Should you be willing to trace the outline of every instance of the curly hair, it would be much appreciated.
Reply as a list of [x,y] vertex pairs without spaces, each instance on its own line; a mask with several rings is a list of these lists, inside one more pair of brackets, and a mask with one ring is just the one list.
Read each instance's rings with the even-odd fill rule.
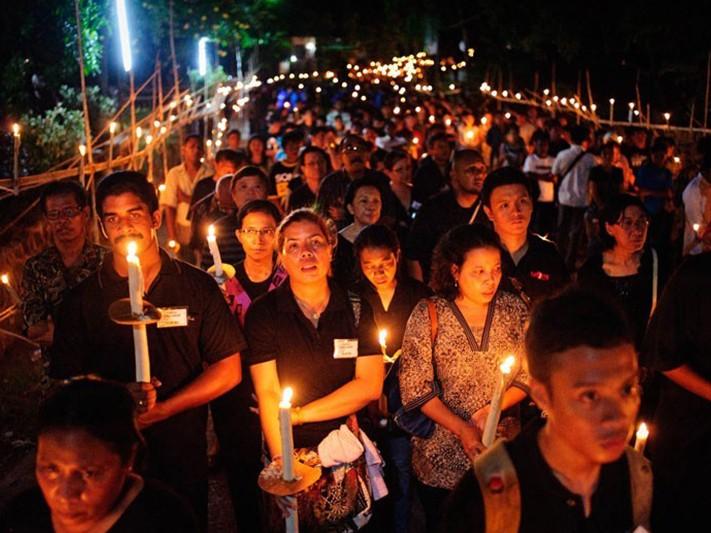
[[448,231],[441,239],[435,248],[431,267],[430,286],[435,293],[447,299],[454,299],[458,293],[457,285],[452,273],[452,265],[461,268],[468,252],[472,250],[484,248],[491,248],[501,251],[501,246],[497,234],[489,228],[480,224],[458,226]]

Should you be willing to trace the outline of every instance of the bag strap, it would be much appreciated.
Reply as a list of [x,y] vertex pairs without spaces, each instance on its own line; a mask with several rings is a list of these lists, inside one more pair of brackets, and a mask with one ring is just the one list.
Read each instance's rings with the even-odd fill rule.
[[558,187],[559,190],[560,188],[576,165],[582,158],[582,157],[588,153],[583,149],[576,157],[561,176],[560,184],[559,182]]
[[650,310],[650,314],[649,318],[651,319],[657,304],[658,294],[658,276],[659,262],[658,255],[655,249],[651,247],[652,259],[652,302]]
[[650,520],[653,492],[653,475],[650,463],[644,456],[632,448],[628,446],[625,450],[629,469],[632,509],[634,523],[634,527],[642,526],[648,531],[650,531]]
[[473,224],[480,210],[482,203],[480,199],[479,200],[478,198],[476,207],[468,222],[469,225]]
[[499,440],[473,461],[473,470],[478,482],[484,505],[485,533],[518,533],[521,515],[521,500],[519,483],[515,468],[502,440]]

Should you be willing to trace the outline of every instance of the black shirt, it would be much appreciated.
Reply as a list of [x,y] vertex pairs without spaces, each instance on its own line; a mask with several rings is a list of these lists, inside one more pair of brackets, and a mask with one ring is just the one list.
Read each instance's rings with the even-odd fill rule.
[[[250,306],[245,319],[245,331],[250,347],[248,358],[250,366],[276,360],[281,387],[291,386],[294,390],[294,401],[296,405],[305,405],[330,393],[352,380],[355,374],[355,358],[334,359],[334,339],[357,339],[358,356],[368,356],[379,354],[378,335],[371,308],[365,301],[360,303],[359,323],[356,327],[354,312],[348,293],[334,282],[329,281],[331,296],[327,306],[319,320],[317,328],[305,317],[295,300],[289,282],[261,297]],[[339,427],[344,422],[344,418],[302,425],[294,428],[294,442],[296,447],[315,447],[330,431]]]
[[422,267],[425,281],[429,279],[432,254],[437,243],[447,231],[457,226],[468,224],[474,212],[478,208],[475,222],[490,225],[479,199],[469,208],[464,208],[459,205],[452,190],[447,190],[434,196],[424,203],[419,210],[411,227],[406,248],[406,257],[411,260],[418,261]]
[[[345,170],[339,170],[331,173],[324,178],[319,189],[318,200],[324,213],[328,214],[328,208],[336,206],[336,202],[342,206],[348,186],[354,178],[350,177]],[[363,176],[369,179],[374,179],[382,191],[389,189],[389,179],[381,172],[370,169],[366,169]],[[386,223],[393,215],[394,206],[390,206],[390,202],[387,197],[382,199],[381,223]],[[341,221],[340,229],[348,223]],[[393,226],[389,222],[388,225]]]
[[[151,480],[144,480],[144,487],[126,509],[107,533],[195,533],[199,531],[196,519],[187,502],[174,493],[166,486]],[[54,530],[51,519],[51,512],[39,488],[35,486],[20,494],[12,501],[0,520],[0,530],[4,533],[52,533]]]
[[620,194],[622,190],[623,180],[623,174],[621,169],[617,167],[611,167],[608,172],[603,165],[599,165],[592,168],[589,175],[589,180],[596,184],[597,192],[603,204],[596,207],[601,210],[614,197]]
[[277,161],[272,167],[269,173],[269,194],[283,196],[287,194],[289,183],[295,176],[298,169],[298,162],[290,164],[285,161]]
[[[412,199],[421,204],[434,195],[442,191],[448,185],[448,176],[444,174],[432,157],[428,156],[422,160],[414,174],[413,179],[413,184]],[[447,170],[449,169],[449,165],[447,165]]]
[[551,295],[560,290],[569,282],[570,278],[564,262],[554,243],[535,234],[529,234],[528,241],[528,249],[516,265],[509,253],[502,252],[502,271],[505,276],[515,278],[521,285],[524,293],[534,302],[540,299]]
[[[519,533],[561,532],[570,533],[626,533],[634,530],[633,524],[629,469],[625,454],[613,463],[602,465],[597,487],[592,497],[590,515],[585,517],[582,498],[565,488],[557,479],[541,454],[537,441],[538,428],[529,426],[511,442],[506,443],[506,449],[515,467],[519,483],[521,502],[521,515]],[[480,488],[473,471],[469,469],[450,497],[445,514],[443,531],[451,532],[484,532],[484,509]]]
[[290,195],[288,201],[288,210],[289,212],[302,207],[312,207],[316,202],[316,195],[311,190],[306,183],[300,183],[293,191]]
[[255,300],[260,296],[267,293],[273,279],[273,275],[271,275],[263,281],[259,282],[252,282],[245,270],[244,261],[242,261],[235,266],[235,275],[240,284],[253,302]]
[[[609,276],[603,269],[603,256],[601,252],[592,256],[583,264],[578,273],[578,285],[607,294],[622,307],[633,329],[636,347],[640,349],[650,315],[652,299],[653,260],[651,250],[646,248],[640,259],[640,266],[637,274],[628,276],[616,277]],[[661,267],[663,262],[659,260],[658,281],[658,292],[660,296],[664,284],[665,274]]]

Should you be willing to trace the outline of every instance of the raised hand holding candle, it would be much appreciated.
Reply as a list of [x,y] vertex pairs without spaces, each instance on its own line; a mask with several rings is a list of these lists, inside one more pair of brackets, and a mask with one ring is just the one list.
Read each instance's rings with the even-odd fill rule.
[[649,434],[649,430],[645,422],[641,422],[636,433],[635,445],[634,446],[635,450],[641,454],[643,454]]
[[9,276],[7,273],[3,273],[0,277],[0,280],[5,287],[9,294],[13,304],[20,304],[21,301],[17,293],[13,287],[10,283]]
[[482,440],[484,446],[489,447],[494,441],[501,412],[503,398],[509,376],[513,370],[516,360],[515,356],[509,354],[499,366],[500,372],[493,394],[488,415],[485,424]]
[[209,250],[212,256],[215,268],[215,275],[218,279],[223,276],[223,270],[221,257],[218,245],[216,239],[216,237],[214,225],[211,224],[208,229],[208,235],[207,239]]

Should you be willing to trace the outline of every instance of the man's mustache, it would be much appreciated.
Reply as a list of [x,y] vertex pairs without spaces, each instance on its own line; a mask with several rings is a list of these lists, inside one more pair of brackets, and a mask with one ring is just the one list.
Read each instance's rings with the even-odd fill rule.
[[125,240],[135,241],[136,240],[142,240],[143,236],[139,234],[130,234],[128,235],[122,235],[116,238],[114,242],[114,244],[118,245],[120,244]]

